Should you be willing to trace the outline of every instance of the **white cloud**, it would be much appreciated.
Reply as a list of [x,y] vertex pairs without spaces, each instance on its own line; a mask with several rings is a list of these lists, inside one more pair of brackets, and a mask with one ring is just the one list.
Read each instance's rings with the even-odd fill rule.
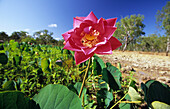
[[41,32],[40,35],[43,35],[45,33]]
[[27,28],[28,29],[24,29],[24,31],[29,32],[31,30]]
[[30,34],[26,33],[27,36]]
[[36,38],[39,36],[35,35],[35,39]]
[[57,24],[52,24],[48,25],[48,27],[56,27],[57,29]]
[[37,32],[41,30],[39,30],[34,30],[31,32]]
[[57,38],[59,37],[53,39],[57,40],[61,40],[63,38]]

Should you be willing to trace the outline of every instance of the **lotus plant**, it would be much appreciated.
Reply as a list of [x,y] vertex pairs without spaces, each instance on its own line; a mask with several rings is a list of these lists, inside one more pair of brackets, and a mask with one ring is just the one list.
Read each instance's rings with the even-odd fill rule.
[[[64,42],[64,49],[75,51],[75,53],[74,58],[75,56],[76,65],[86,61],[92,57],[95,53],[103,55],[112,54],[112,51],[116,49],[121,46],[121,44],[116,38],[112,36],[116,29],[117,29],[115,26],[117,18],[113,18],[109,19],[106,20],[102,18],[98,19],[94,14],[93,12],[89,12],[91,13],[86,17],[75,17],[73,20],[73,29],[70,30],[63,34],[62,35],[65,41]],[[81,88],[79,93],[79,97],[81,96],[82,90],[85,83],[86,76],[89,68],[90,63],[90,59],[84,76]]]

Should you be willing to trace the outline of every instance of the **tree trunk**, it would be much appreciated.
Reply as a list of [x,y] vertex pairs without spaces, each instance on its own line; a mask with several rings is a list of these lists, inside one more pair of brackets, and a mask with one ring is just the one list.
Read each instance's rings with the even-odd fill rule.
[[123,49],[123,53],[125,51],[128,45],[128,36],[126,36],[125,43],[125,45]]
[[166,55],[167,57],[170,49],[170,36],[168,34],[167,39],[167,47],[166,51]]

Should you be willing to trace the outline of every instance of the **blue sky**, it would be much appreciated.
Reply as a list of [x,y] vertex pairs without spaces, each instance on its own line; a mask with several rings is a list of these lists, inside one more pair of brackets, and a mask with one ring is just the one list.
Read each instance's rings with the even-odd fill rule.
[[87,16],[92,10],[98,18],[102,17],[106,19],[116,17],[118,18],[118,21],[123,17],[134,14],[141,14],[145,16],[144,22],[143,22],[146,26],[144,30],[146,34],[146,35],[151,34],[156,32],[159,33],[163,34],[163,31],[159,31],[156,27],[156,17],[155,17],[157,10],[161,10],[163,6],[165,6],[168,0],[0,0],[0,32],[3,31],[7,32],[8,35],[11,35],[12,32],[17,31],[27,31],[31,35],[35,32],[41,30],[46,29],[54,33],[53,37],[61,39],[62,38],[61,34],[62,34],[71,29],[72,29],[73,25],[73,17],[80,16]]

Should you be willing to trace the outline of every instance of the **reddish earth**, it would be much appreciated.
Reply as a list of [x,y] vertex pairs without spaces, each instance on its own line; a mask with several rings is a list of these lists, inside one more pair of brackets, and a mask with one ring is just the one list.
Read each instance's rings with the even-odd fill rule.
[[135,79],[136,77],[136,83],[137,81],[140,85],[141,82],[146,82],[146,81],[151,79],[159,81],[168,84],[170,87],[170,53],[169,56],[165,56],[165,53],[160,53],[144,52],[140,52],[124,51],[126,52],[118,51],[114,51],[112,55],[98,55],[99,57],[103,59],[104,62],[109,62],[116,66],[118,64],[116,63],[121,63],[122,68],[121,69],[123,73],[122,75],[125,76],[130,75],[127,73],[133,69],[136,71],[134,75]]

